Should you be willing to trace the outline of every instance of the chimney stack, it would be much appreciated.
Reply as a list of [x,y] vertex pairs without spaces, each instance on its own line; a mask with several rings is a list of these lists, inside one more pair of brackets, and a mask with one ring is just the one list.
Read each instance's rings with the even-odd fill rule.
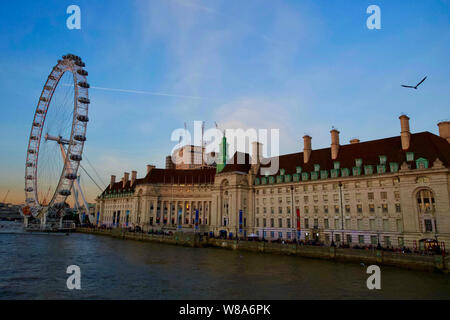
[[355,144],[360,143],[360,140],[356,138],[355,138],[351,140],[350,139],[350,144]]
[[410,138],[411,134],[410,133],[409,120],[410,118],[409,117],[405,115],[401,115],[399,118],[401,123],[401,142],[402,148],[404,151],[409,149],[410,145]]
[[110,189],[112,189],[115,183],[116,176],[115,175],[111,175],[110,185]]
[[263,146],[262,143],[258,142],[259,141],[255,141],[253,142],[252,143],[252,165],[255,165],[260,164],[262,156],[262,150]]
[[305,164],[309,162],[310,157],[312,150],[311,144],[311,140],[312,138],[308,135],[304,135],[306,136],[303,136],[304,145],[303,152],[304,162]]
[[339,131],[333,128],[330,132],[331,134],[331,152],[332,160],[336,160],[338,156],[339,148]]
[[147,176],[151,171],[151,170],[155,168],[155,166],[153,165],[147,165]]
[[175,169],[175,168],[174,164],[172,160],[172,156],[168,155],[170,156],[166,156],[166,166],[165,164],[166,169]]
[[137,176],[137,171],[132,171],[131,178],[131,186],[133,185],[136,180]]
[[450,142],[450,121],[444,121],[439,123],[438,124],[439,130],[439,134],[442,138],[446,139],[449,144]]
[[129,177],[129,173],[127,172],[124,173],[123,182],[123,188],[125,188],[127,181],[128,183]]

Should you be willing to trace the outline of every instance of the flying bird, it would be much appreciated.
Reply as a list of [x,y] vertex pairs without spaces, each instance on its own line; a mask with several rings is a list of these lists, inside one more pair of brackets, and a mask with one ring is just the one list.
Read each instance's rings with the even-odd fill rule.
[[412,88],[417,90],[418,86],[424,82],[427,78],[427,76],[425,77],[415,86],[401,85],[403,87],[408,88]]

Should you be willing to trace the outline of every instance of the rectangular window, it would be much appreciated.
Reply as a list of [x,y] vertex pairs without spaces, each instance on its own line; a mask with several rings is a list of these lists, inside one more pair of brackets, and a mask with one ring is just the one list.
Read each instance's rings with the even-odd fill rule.
[[287,232],[287,239],[291,239],[291,232]]
[[270,221],[271,221],[271,226],[273,229],[274,225],[274,220],[272,217]]
[[278,238],[281,238],[279,239],[283,238],[282,232],[278,232]]
[[374,213],[375,211],[375,209],[374,204],[369,204],[369,211],[370,213]]
[[402,220],[398,219],[396,222],[397,226],[397,232],[403,232],[403,225]]
[[357,225],[359,226],[357,226],[358,230],[363,230],[363,221],[362,219],[358,219],[357,221]]
[[273,238],[275,237],[275,232],[273,231],[270,232],[270,237]]
[[385,232],[389,232],[390,231],[389,224],[389,220],[387,219],[383,219],[383,229]]
[[397,203],[398,204],[395,204],[397,214],[398,213],[402,212],[401,211],[401,205]]
[[388,213],[388,204],[382,204],[382,212],[384,213]]
[[347,237],[347,243],[350,244],[353,242],[352,239],[352,235],[348,234]]
[[341,240],[340,234],[336,234],[335,237],[335,241],[339,243]]
[[324,219],[324,227],[325,229],[329,229],[329,220],[328,219]]
[[259,227],[259,218],[257,218],[256,221],[256,226]]
[[345,205],[345,211],[348,215],[350,212],[350,205]]
[[368,195],[368,200],[374,200],[374,193],[373,192],[369,192]]
[[319,206],[314,206],[314,213],[317,214],[319,210],[318,207]]
[[267,227],[266,218],[263,218],[263,227]]
[[351,229],[351,220],[350,219],[346,219],[345,224],[346,229],[349,230]]
[[305,214],[308,214],[309,213],[309,209],[308,206],[305,206],[304,209]]
[[282,207],[277,208],[280,210],[278,210],[279,214],[282,214],[283,212]]
[[289,217],[287,220],[287,228],[291,228],[291,221]]
[[380,195],[382,200],[386,200],[387,198],[387,192],[381,192],[381,194]]
[[324,205],[324,213],[327,214],[328,214],[328,205]]
[[304,221],[305,228],[308,229],[309,227],[309,222],[307,218],[305,218]]
[[397,201],[400,200],[400,192],[399,191],[395,191],[394,194],[395,201],[396,199]]
[[359,234],[358,239],[359,244],[364,244],[364,235],[360,235]]
[[369,220],[370,230],[374,231],[376,230],[376,226],[375,219],[371,219]]
[[390,237],[388,236],[384,236],[384,242],[385,246],[391,246],[391,244]]
[[279,228],[282,228],[283,227],[282,220],[280,217],[278,220]]
[[336,215],[337,214],[340,212],[339,207],[338,205],[335,205],[335,211],[334,209]]
[[425,232],[432,232],[433,228],[432,227],[432,220],[428,219],[426,219],[424,220],[425,226]]
[[314,219],[314,229],[318,229],[318,219]]
[[378,241],[377,236],[372,235],[373,236],[370,236],[372,246],[373,245],[377,245]]
[[398,240],[398,245],[401,247],[405,246],[404,245],[404,238],[403,237],[399,237]]
[[361,215],[362,211],[362,206],[363,205],[359,204],[357,206],[357,213],[360,213]]

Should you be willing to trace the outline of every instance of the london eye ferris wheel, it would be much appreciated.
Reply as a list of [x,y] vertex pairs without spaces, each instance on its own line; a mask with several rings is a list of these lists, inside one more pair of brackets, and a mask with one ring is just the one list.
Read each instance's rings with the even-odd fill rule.
[[88,94],[89,85],[87,81],[88,72],[84,69],[85,64],[79,56],[69,54],[62,57],[51,71],[42,90],[35,112],[28,143],[25,171],[25,183],[26,209],[22,213],[35,217],[44,218],[48,215],[60,217],[64,214],[64,210],[67,206],[66,201],[73,191],[75,183],[79,188],[77,173],[79,169],[86,137],[87,124],[89,120],[88,111],[90,102]]

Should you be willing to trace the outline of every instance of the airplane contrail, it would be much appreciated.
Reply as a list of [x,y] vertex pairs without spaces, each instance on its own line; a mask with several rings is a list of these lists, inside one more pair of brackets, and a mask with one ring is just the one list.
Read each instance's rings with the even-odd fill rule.
[[107,91],[122,92],[127,93],[144,94],[158,96],[176,97],[179,98],[200,99],[209,99],[207,98],[195,96],[171,94],[158,92],[154,92],[137,90],[122,89],[112,88],[99,87],[95,86],[91,86],[90,88],[100,90]]
[[[214,99],[196,96],[182,95],[157,92],[154,92],[139,90],[124,89],[112,88],[100,87],[94,86],[90,86],[90,89],[94,89],[99,90],[117,92],[129,93],[142,94],[158,96],[164,96],[168,97],[185,98],[203,100],[212,100]],[[63,84],[63,86],[73,87],[73,85],[71,85]]]

